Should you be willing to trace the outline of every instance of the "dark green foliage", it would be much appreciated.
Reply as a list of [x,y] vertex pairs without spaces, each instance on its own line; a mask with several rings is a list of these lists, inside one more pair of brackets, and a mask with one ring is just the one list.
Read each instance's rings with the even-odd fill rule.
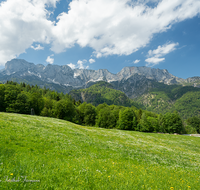
[[5,104],[4,100],[5,94],[5,86],[2,84],[0,84],[0,111],[5,111]]
[[35,92],[31,94],[30,95],[30,102],[31,108],[33,108],[36,115],[40,115],[41,112],[44,106],[44,100],[42,96],[39,92]]
[[69,99],[65,99],[58,101],[56,104],[55,110],[55,114],[57,118],[66,120],[71,121],[73,121],[73,117],[75,116],[75,108],[73,102]]
[[140,108],[136,113],[138,124],[142,116],[142,110]]
[[140,131],[143,132],[157,132],[159,128],[158,123],[158,121],[156,117],[148,116],[148,113],[144,112],[143,111],[142,116],[140,122]]
[[92,126],[96,125],[95,124],[96,114],[96,109],[92,104],[88,104],[85,102],[78,107],[80,118],[81,125],[82,124]]
[[55,109],[54,109],[56,102],[55,100],[48,98],[45,97],[44,100],[44,106],[43,110],[42,110],[40,115],[42,116],[51,117],[55,117]]
[[162,121],[162,130],[164,130],[159,132],[175,133],[179,133],[180,134],[183,130],[183,126],[182,121],[179,115],[177,115],[179,114],[175,112],[173,113],[167,113],[163,116]]
[[184,129],[184,133],[187,134],[197,134],[197,130],[193,127],[190,125],[186,125]]
[[10,84],[6,84],[5,86],[5,90],[4,93],[5,91],[4,102],[6,107],[6,111],[11,112],[15,112],[14,107],[15,102],[19,93],[20,93],[20,89],[15,85]]
[[23,93],[23,92],[19,94],[18,95],[16,101],[14,105],[14,109],[16,113],[26,114],[30,114],[31,106],[29,98],[26,94],[27,93]]
[[187,124],[189,124],[194,130],[195,128],[194,132],[196,130],[199,134],[200,132],[200,118],[196,117],[192,117],[187,119]]
[[96,126],[98,127],[105,128],[115,128],[116,126],[116,117],[112,111],[109,107],[104,107],[104,108],[100,110],[97,116],[96,122]]
[[136,128],[137,124],[136,116],[134,112],[131,108],[127,108],[120,110],[119,114],[118,127],[119,129],[126,130],[134,130]]
[[105,103],[101,104],[100,104],[96,107],[97,109],[97,114],[98,114],[100,110],[106,108],[104,107],[108,107],[109,106]]

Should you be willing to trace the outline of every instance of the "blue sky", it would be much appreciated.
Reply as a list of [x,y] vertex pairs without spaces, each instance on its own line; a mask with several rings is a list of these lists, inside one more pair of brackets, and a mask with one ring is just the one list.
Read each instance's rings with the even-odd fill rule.
[[20,58],[36,64],[40,63],[45,65],[49,64],[68,65],[73,68],[100,69],[107,69],[113,73],[119,72],[123,67],[130,66],[146,66],[154,68],[166,69],[171,73],[177,77],[186,78],[194,76],[200,76],[200,0],[96,0],[4,0],[0,0],[0,68],[4,68],[5,62],[15,58]]

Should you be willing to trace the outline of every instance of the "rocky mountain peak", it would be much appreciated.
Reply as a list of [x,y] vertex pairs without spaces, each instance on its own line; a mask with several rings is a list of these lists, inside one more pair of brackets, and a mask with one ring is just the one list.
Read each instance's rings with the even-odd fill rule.
[[[67,65],[61,65],[63,66],[49,64],[45,66],[41,64],[36,65],[28,62],[22,59],[14,59],[7,62],[5,66],[5,69],[0,72],[0,81],[4,81],[8,80],[19,79],[18,81],[29,81],[33,80],[35,81],[39,81],[38,84],[55,84],[63,87],[68,89],[79,88],[84,88],[89,85],[96,82],[101,81],[105,81],[110,83],[115,86],[115,89],[118,89],[126,93],[129,97],[133,97],[137,94],[138,95],[151,88],[153,85],[152,81],[165,83],[166,84],[187,84],[192,85],[197,87],[200,86],[200,77],[195,77],[187,79],[187,80],[179,78],[171,74],[165,69],[162,70],[143,66],[144,67],[124,67],[121,71],[116,74],[110,72],[106,69],[93,70],[83,69],[72,69]],[[67,89],[65,92],[69,92]]]
[[35,65],[32,63],[30,63],[22,59],[14,59],[10,61],[8,61],[5,65],[5,69],[8,75],[9,75],[15,72],[24,71],[30,69],[28,68],[33,68]]

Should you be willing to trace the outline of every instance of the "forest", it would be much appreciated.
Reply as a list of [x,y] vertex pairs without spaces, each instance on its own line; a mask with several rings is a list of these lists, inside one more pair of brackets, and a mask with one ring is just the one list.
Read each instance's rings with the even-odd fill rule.
[[52,91],[46,88],[41,88],[36,85],[35,86],[23,83],[19,83],[8,81],[4,84],[0,84],[0,111],[5,112],[25,114],[32,114],[40,116],[62,119],[81,125],[98,127],[111,129],[116,128],[122,130],[130,130],[144,132],[151,132],[187,134],[200,133],[200,118],[195,116],[184,120],[181,118],[176,110],[162,114],[157,114],[151,111],[143,110],[132,105],[128,107],[113,104],[109,105],[105,103],[96,105],[92,105],[91,103],[81,102],[81,100],[77,101],[67,94],[59,93],[56,91]]

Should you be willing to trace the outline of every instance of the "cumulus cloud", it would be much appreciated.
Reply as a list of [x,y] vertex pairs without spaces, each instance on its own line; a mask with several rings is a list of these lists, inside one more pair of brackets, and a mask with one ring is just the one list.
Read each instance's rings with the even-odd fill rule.
[[[56,22],[49,21],[49,15],[53,13],[46,8],[50,6],[56,7],[56,3],[60,0],[8,0],[0,3],[0,65],[4,65],[5,62],[16,57],[32,46],[32,43],[51,44],[51,49],[56,53],[64,52],[68,48],[72,48],[76,43],[82,47],[90,47],[94,49],[94,55],[98,58],[110,55],[128,55],[147,45],[152,39],[154,34],[167,31],[174,24],[195,16],[200,13],[200,0],[176,0],[172,1],[168,0],[108,0],[72,0],[69,6],[68,13],[64,12],[59,15]],[[153,2],[153,6],[148,5],[149,2]]]
[[51,57],[55,55],[53,54],[49,56],[48,56],[46,60],[47,63],[53,64],[54,62],[54,58]]
[[38,44],[34,47],[35,46],[31,46],[32,49],[37,50],[44,50],[44,47],[40,46],[40,44]]
[[154,50],[149,50],[148,53],[148,57],[150,57],[145,60],[147,62],[146,66],[152,66],[156,65],[165,60],[165,58],[160,58],[171,52],[175,50],[176,50],[176,46],[180,45],[178,44],[180,43],[167,43],[162,46],[158,46],[158,48]]
[[177,48],[175,47],[179,45],[179,43],[168,43],[162,46],[158,46],[158,47],[157,49],[152,51],[153,50],[149,50],[148,54],[149,56],[153,56],[160,57],[165,55],[175,50]]
[[79,69],[86,69],[90,67],[88,66],[84,66],[85,63],[87,63],[87,60],[83,59],[85,60],[78,60],[77,64]]
[[165,58],[152,57],[145,60],[147,62],[146,66],[152,66],[156,65],[165,60]]
[[136,60],[132,63],[136,64],[140,62],[140,60]]
[[63,51],[67,48],[71,48],[76,43],[83,47],[89,46],[94,49],[94,53],[97,58],[104,56],[117,54],[118,55],[128,55],[147,45],[153,37],[154,34],[163,32],[169,30],[172,24],[173,24],[195,16],[200,12],[200,0],[177,0],[173,1],[165,0],[150,1],[155,3],[153,7],[148,6],[149,0],[140,0],[136,1],[124,0],[81,0],[83,1],[73,0],[69,5],[69,9],[68,13],[63,13],[58,16],[58,21],[56,25],[53,29],[53,33],[55,38],[53,43],[52,50],[58,53]]
[[66,64],[70,67],[72,68],[70,69],[75,69],[76,67],[76,65],[71,63],[70,64]]
[[50,12],[46,10],[46,6],[55,6],[58,0],[33,0],[29,1],[25,0],[8,0],[0,3],[0,37],[1,35],[0,42],[0,65],[4,65],[6,61],[7,61],[18,56],[22,53],[24,53],[26,49],[31,47],[34,42],[43,43],[50,43],[51,36],[53,24],[52,22],[48,20]]
[[95,59],[91,59],[93,58],[89,59],[89,62],[90,64],[95,63]]

